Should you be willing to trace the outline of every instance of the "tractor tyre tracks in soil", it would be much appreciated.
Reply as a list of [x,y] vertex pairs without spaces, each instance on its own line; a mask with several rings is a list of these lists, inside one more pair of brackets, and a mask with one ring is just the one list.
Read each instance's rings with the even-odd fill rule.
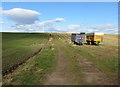
[[[74,83],[74,80],[79,80],[78,78],[80,78],[81,81],[82,82],[77,84],[83,85],[111,85],[118,84],[116,83],[109,78],[102,72],[97,68],[93,62],[82,56],[81,56],[80,52],[76,51],[77,50],[69,46],[68,42],[67,45],[63,44],[58,40],[57,39],[57,43],[59,43],[58,47],[57,45],[56,48],[57,52],[56,53],[56,59],[57,57],[56,65],[52,71],[46,75],[46,76],[45,80],[44,85],[73,85],[75,84],[76,86],[76,83]],[[74,56],[78,62],[79,69],[77,70],[81,73],[82,71],[82,76],[77,76],[79,72],[75,73],[77,72],[71,73],[69,69],[72,64],[72,62],[69,57],[71,56]],[[4,76],[8,74],[11,73],[18,67],[22,64],[26,62],[26,61],[34,56],[36,56],[41,50],[40,48],[38,51],[33,54],[33,55],[29,57],[24,61],[17,64],[12,67],[10,67],[7,71],[3,73],[3,77]],[[68,53],[67,54],[64,50],[64,48],[67,49]],[[74,51],[74,55],[72,55],[73,53]],[[69,56],[66,55],[68,54]],[[79,81],[77,81],[79,82],[81,82]],[[63,45],[60,45],[61,44]],[[85,84],[86,83],[88,84]]]
[[78,62],[79,62],[80,68],[84,76],[83,77],[83,82],[89,83],[87,84],[90,85],[118,85],[118,83],[116,79],[118,78],[114,77],[116,78],[112,77],[114,78],[108,77],[108,75],[107,75],[98,68],[96,66],[93,62],[82,56],[76,49],[72,48],[70,49],[74,51],[75,54],[76,52],[75,56]]
[[112,81],[111,79],[107,77],[105,73],[101,72],[98,68],[95,67],[94,63],[93,63],[80,55],[80,54],[75,55],[77,56],[77,59],[79,62],[80,67],[82,72],[83,72],[84,76],[83,80],[87,82],[88,84],[93,85],[114,85],[118,83]]
[[[68,48],[66,49],[69,49],[69,52],[73,52],[76,54],[74,54],[76,59],[77,59],[80,69],[80,71],[82,71],[83,76],[79,78],[83,81],[80,81],[84,83],[79,83],[77,84],[86,85],[117,85],[117,82],[112,81],[111,79],[107,77],[105,73],[101,72],[94,64],[94,63],[86,58],[84,58],[84,57],[80,55],[80,53],[73,48],[72,48],[68,46],[67,46]],[[71,85],[75,84],[73,83],[68,79],[74,79],[75,77],[73,78],[70,77],[74,75],[69,75],[72,73],[66,72],[66,71],[67,66],[69,66],[68,60],[66,60],[66,58],[65,54],[67,54],[62,50],[64,50],[62,46],[61,48],[60,46],[56,49],[58,49],[57,56],[57,63],[54,70],[49,74],[46,77],[45,85]],[[65,75],[68,74],[68,76]],[[80,77],[79,76],[77,77],[76,78]],[[75,72],[74,74],[76,74]]]
[[84,57],[73,48],[74,49],[71,48],[72,51],[73,49],[75,54],[76,52],[75,56],[77,60],[78,61],[79,61],[80,68],[84,76],[83,77],[83,82],[89,83],[87,84],[90,85],[118,85],[118,81],[117,83],[116,78],[111,78],[107,76],[109,75],[107,75],[103,72],[98,69],[100,68],[97,68],[95,64],[91,61]]
[[[56,61],[57,59],[56,63],[57,61],[55,68],[54,66],[54,70],[50,73],[48,73],[48,76],[47,74],[45,79],[47,79],[43,82],[45,82],[44,85],[78,85],[78,83],[76,83],[76,81],[78,78],[77,76],[76,78],[76,73],[72,71],[70,70],[72,70],[71,67],[73,65],[70,65],[74,62],[70,59],[72,58],[68,58],[71,57],[67,55],[70,54],[71,54],[72,51],[67,48],[66,45],[62,44],[58,39],[56,44],[60,46],[56,46],[57,51],[56,54]],[[63,45],[60,45],[61,44]],[[68,51],[65,51],[66,50]]]
[[58,50],[57,55],[57,61],[56,65],[54,69],[51,73],[46,76],[45,86],[46,85],[64,85],[69,84],[67,79],[66,76],[66,70],[67,66],[66,68],[67,64],[67,61],[65,57],[66,57],[63,52],[62,52],[60,48],[57,48],[57,52]]

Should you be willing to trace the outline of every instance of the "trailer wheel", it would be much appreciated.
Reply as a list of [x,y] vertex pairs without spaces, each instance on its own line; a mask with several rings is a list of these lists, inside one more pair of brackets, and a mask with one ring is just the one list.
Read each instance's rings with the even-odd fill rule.
[[87,45],[90,45],[90,41],[88,39],[87,41]]
[[83,43],[79,43],[80,47],[82,44]]
[[100,44],[99,40],[96,44],[98,47]]
[[74,40],[74,44],[77,44],[75,42]]
[[91,45],[95,45],[94,41],[91,41]]

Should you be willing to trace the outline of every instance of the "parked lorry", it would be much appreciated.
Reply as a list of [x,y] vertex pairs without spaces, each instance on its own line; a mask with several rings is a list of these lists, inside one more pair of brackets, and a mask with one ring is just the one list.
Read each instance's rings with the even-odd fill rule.
[[71,40],[74,44],[83,45],[84,42],[85,44],[86,40],[86,36],[84,32],[82,33],[72,33],[71,38]]
[[103,38],[104,34],[102,33],[87,33],[86,36],[86,40],[87,44],[88,44],[91,45],[89,44],[94,45],[98,45],[103,42]]
[[72,33],[71,36],[71,41],[75,44],[81,45],[85,44],[92,45],[98,45],[103,42],[103,38],[104,34],[102,33],[87,33],[87,34],[83,32],[81,33]]

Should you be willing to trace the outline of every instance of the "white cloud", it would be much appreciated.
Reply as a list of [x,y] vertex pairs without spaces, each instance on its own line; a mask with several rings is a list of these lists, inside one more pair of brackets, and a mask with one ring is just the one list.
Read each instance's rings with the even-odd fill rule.
[[40,27],[41,25],[48,26],[57,22],[61,22],[64,21],[64,18],[54,18],[56,19],[44,21],[39,23]]
[[58,22],[64,21],[64,18],[56,18],[55,21]]
[[111,33],[117,33],[118,31],[118,26],[117,25],[107,24],[101,24],[103,25],[99,25],[88,27],[88,29],[89,27],[88,32],[90,28],[91,31],[96,32],[94,31],[98,32]]
[[[12,32],[12,30],[14,31],[18,31],[33,32],[43,32],[43,29],[45,29],[45,31],[63,32],[97,32],[112,33],[118,33],[118,27],[117,25],[109,24],[93,25],[89,25],[85,26],[85,25],[74,24],[70,25],[66,28],[61,27],[59,26],[55,26],[55,23],[64,21],[65,20],[64,18],[60,18],[60,17],[50,20],[46,20],[46,21],[39,22],[39,19],[38,21],[40,13],[35,11],[26,9],[18,8],[12,8],[14,9],[6,10],[5,10],[0,9],[0,11],[2,10],[3,14],[7,16],[8,18],[9,19],[17,23],[16,24],[16,25],[10,27],[9,30],[11,29]],[[0,24],[4,23],[1,19],[0,21]]]
[[68,28],[69,31],[75,31],[80,30],[80,25],[69,25]]
[[3,10],[3,12],[2,13],[7,16],[10,20],[14,21],[18,24],[31,24],[35,22],[35,21],[39,19],[39,17],[40,13],[35,11],[26,9],[18,8],[12,8],[14,9],[7,10]]
[[108,33],[116,33],[114,34],[118,33],[118,26],[117,25],[109,24],[101,24],[99,25],[80,25],[82,26],[78,25],[69,25],[68,28],[67,32],[87,32],[85,33],[95,32]]
[[3,24],[4,23],[3,20],[0,20],[0,24]]
[[[61,29],[60,28],[59,26],[59,28],[57,27],[53,25],[57,22],[58,22],[62,22],[63,20],[63,18],[62,18],[58,21],[58,18],[57,21],[56,20],[56,19],[44,21],[42,22],[36,21],[35,23],[29,24],[17,24],[13,26],[10,27],[10,29],[16,31],[14,30],[19,31],[32,32],[44,32],[44,30],[47,31],[58,31],[62,30],[61,31],[63,30]],[[60,30],[57,30],[59,29],[60,29]],[[61,21],[61,19],[62,19],[62,20]]]
[[38,21],[40,13],[35,11],[26,9],[18,8],[12,8],[14,9],[6,10],[2,10],[3,15],[7,17],[9,19],[15,22],[16,22],[16,24],[12,26],[9,27],[9,31],[11,28],[11,30],[16,31],[31,31],[29,32],[34,31],[43,31],[43,27],[46,28],[51,29],[49,28],[53,27],[53,29],[55,29],[54,26],[55,28],[54,24],[57,22],[61,22],[64,21],[64,18],[57,18],[50,20],[48,20],[40,22],[39,23],[39,19]]
[[17,25],[11,26],[10,26],[9,30],[13,31],[14,29],[14,31],[25,32],[31,32],[40,31],[44,31],[41,29],[43,28],[39,26],[38,28],[36,24],[31,24],[19,25],[15,24]]
[[64,30],[66,29],[60,26],[50,26],[45,30],[48,32],[67,32]]

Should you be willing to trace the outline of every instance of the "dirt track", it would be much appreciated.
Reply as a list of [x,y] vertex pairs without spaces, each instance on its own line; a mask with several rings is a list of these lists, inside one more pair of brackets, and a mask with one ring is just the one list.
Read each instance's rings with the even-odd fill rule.
[[96,68],[94,64],[90,61],[78,54],[77,57],[78,62],[79,60],[80,67],[83,73],[84,73],[84,78],[82,79],[88,83],[88,84],[97,85],[102,85],[100,84],[105,85],[112,85],[115,83],[113,82],[102,72],[97,68]]
[[52,73],[47,76],[47,80],[45,84],[46,85],[61,85],[70,84],[66,81],[68,81],[66,77],[66,68],[65,70],[67,62],[68,61],[66,61],[64,53],[59,49],[58,48],[59,53],[58,51],[57,59],[57,63],[55,68]]
[[[79,85],[77,84],[82,85],[88,85],[86,84],[91,85],[113,85],[118,83],[116,81],[116,83],[111,80],[102,72],[97,68],[95,66],[92,62],[83,57],[74,49],[70,47],[66,47],[66,46],[64,43],[63,45],[57,46],[57,63],[54,69],[51,73],[47,75],[45,83],[45,85]],[[76,67],[71,67],[73,61],[68,57],[73,56],[74,56],[74,59],[79,62],[76,62],[76,63],[79,67],[77,72],[76,70],[73,74],[70,68],[74,68]],[[67,49],[67,52],[66,52],[63,50]],[[58,43],[59,43],[63,44],[62,43],[58,41]],[[72,55],[73,53],[74,51],[74,55]]]

